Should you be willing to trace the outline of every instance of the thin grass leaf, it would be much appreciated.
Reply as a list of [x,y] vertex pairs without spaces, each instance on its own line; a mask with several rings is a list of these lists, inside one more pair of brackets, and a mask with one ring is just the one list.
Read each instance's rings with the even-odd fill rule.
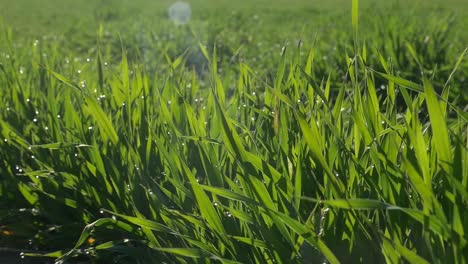
[[424,84],[427,106],[429,113],[433,135],[433,139],[440,161],[440,165],[444,168],[447,173],[451,174],[452,172],[451,166],[452,160],[452,156],[451,152],[447,126],[446,121],[432,86],[428,80],[424,80]]
[[83,108],[87,111],[89,115],[93,116],[99,128],[100,128],[101,134],[104,140],[110,140],[115,146],[119,139],[117,134],[111,121],[108,116],[93,98],[88,97],[85,101],[87,101]]

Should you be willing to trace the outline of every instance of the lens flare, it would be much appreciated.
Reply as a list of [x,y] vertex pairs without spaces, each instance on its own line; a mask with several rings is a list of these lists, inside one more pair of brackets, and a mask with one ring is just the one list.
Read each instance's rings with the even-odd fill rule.
[[190,20],[192,12],[190,5],[187,2],[179,1],[169,7],[168,11],[169,17],[176,25],[180,25],[187,24]]

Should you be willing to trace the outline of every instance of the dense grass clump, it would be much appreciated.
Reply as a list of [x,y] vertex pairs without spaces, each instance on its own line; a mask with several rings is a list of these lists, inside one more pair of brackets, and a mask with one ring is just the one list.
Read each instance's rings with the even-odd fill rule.
[[358,1],[354,0],[350,10],[315,9],[298,0],[286,9],[276,5],[255,9],[243,2],[226,15],[227,3],[220,3],[218,8],[195,8],[189,25],[173,26],[160,7],[154,20],[129,15],[140,7],[128,3],[127,8],[111,8],[102,0],[89,21],[55,30],[38,23],[37,30],[48,34],[39,37],[30,32],[21,34],[21,25],[6,21],[1,27],[0,53],[0,248],[16,259],[44,257],[60,262],[171,263],[356,263],[467,263],[468,245],[468,113],[468,78],[466,18],[451,9],[411,8],[398,5],[381,6],[368,3],[358,11]]

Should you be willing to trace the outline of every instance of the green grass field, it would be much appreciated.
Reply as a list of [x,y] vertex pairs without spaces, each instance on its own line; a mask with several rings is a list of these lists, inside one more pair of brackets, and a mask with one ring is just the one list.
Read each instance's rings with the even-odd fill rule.
[[468,263],[468,53],[468,2],[460,0],[440,1],[327,1],[285,0],[237,1],[191,0],[192,14],[189,24],[177,25],[168,18],[168,9],[175,1],[122,0],[78,1],[0,0],[0,235],[0,263],[415,263]]

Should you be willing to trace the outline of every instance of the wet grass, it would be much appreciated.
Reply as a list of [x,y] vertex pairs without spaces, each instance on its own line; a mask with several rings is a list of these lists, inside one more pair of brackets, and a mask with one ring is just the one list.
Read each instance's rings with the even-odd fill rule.
[[[422,6],[392,3],[385,7],[368,2],[329,9],[296,1],[285,9],[279,1],[265,8],[242,3],[231,9],[228,2],[211,5],[194,4],[193,17],[189,25],[177,26],[167,19],[165,9],[170,1],[148,6],[140,13],[142,2],[109,6],[107,1],[96,2],[97,8],[79,6],[66,8],[50,0],[51,10],[37,12],[34,30],[24,30],[24,22],[12,20],[24,8],[33,8],[28,0],[18,3],[17,10],[6,15],[0,32],[0,247],[16,254],[18,260],[44,256],[59,262],[174,263],[350,263],[467,263],[468,147],[467,39],[465,6],[456,1],[439,10],[435,1]],[[146,15],[150,7],[156,9],[154,17]],[[66,16],[48,16],[48,12]]]

